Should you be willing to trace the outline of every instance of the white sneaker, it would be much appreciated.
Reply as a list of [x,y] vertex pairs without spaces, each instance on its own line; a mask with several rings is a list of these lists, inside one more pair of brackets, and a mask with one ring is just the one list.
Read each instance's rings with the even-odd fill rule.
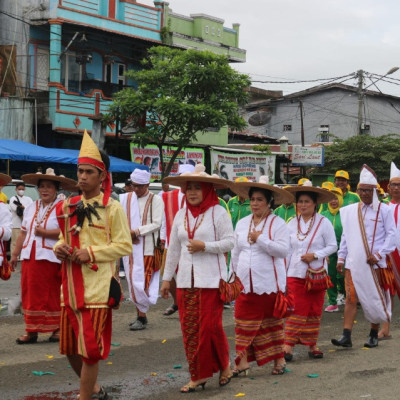
[[339,293],[337,297],[337,305],[344,305],[345,303],[345,299],[344,295],[345,294]]

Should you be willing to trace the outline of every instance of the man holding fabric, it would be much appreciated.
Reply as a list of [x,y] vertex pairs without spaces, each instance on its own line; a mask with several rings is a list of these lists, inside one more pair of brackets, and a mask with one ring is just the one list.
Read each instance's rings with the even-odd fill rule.
[[[137,197],[140,213],[140,226],[130,230],[133,243],[142,237],[143,243],[144,267],[144,289],[148,297],[150,304],[155,304],[158,298],[159,282],[159,271],[161,264],[155,258],[156,245],[160,238],[160,232],[164,211],[164,204],[161,197],[150,193],[148,188],[150,183],[151,173],[141,169],[135,169],[130,176],[132,182],[133,190]],[[130,330],[134,331],[146,329],[147,321],[146,313],[137,308],[137,319],[130,324]]]
[[366,319],[372,323],[368,340],[363,346],[370,348],[378,346],[378,334],[379,324],[383,322],[390,322],[391,316],[391,302],[389,290],[385,290],[386,256],[396,248],[396,228],[391,210],[379,201],[376,193],[377,179],[373,170],[365,164],[361,171],[357,192],[362,202],[343,207],[340,212],[343,231],[338,258],[337,269],[340,274],[345,266],[346,298],[344,316],[344,326],[342,338],[330,340],[335,346],[352,347],[351,333],[357,310],[357,301],[361,303]]
[[59,203],[57,207],[57,215],[61,231],[59,240],[54,247],[55,254],[62,262],[62,288],[60,332],[60,353],[67,355],[72,368],[80,378],[80,400],[90,400],[94,395],[98,399],[107,399],[107,394],[97,382],[98,370],[98,361],[108,358],[111,342],[112,319],[111,308],[117,306],[122,296],[118,284],[113,277],[117,274],[116,261],[121,257],[130,253],[132,244],[126,217],[119,203],[110,198],[111,185],[108,156],[100,153],[94,142],[85,131],[78,160],[78,182],[82,195],[71,198]]

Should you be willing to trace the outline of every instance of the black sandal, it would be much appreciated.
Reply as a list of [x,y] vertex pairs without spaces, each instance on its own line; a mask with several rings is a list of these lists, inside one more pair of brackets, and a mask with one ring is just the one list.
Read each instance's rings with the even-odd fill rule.
[[230,383],[232,376],[233,375],[229,376],[220,375],[219,380],[219,385],[220,387],[228,385]]
[[37,334],[32,336],[28,334],[26,334],[21,337],[16,339],[16,343],[21,345],[24,344],[32,344],[37,343],[38,336]]
[[208,381],[206,381],[193,386],[189,384],[183,386],[180,390],[181,393],[191,393],[196,391],[196,388],[201,387],[202,387],[203,390],[205,390],[205,386],[207,382]]
[[286,364],[278,364],[274,366],[271,373],[273,375],[283,375],[286,371]]
[[171,306],[166,309],[163,313],[164,316],[169,316],[173,314],[178,310],[178,306],[176,304],[172,304]]
[[100,386],[100,388],[99,392],[95,393],[92,394],[91,398],[94,399],[102,400],[106,400],[108,399],[108,395],[103,386]]

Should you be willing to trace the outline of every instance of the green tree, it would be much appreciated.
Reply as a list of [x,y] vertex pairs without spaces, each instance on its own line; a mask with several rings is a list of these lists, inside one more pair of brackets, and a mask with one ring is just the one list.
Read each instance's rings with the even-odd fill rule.
[[[151,48],[147,59],[142,61],[143,69],[139,71],[127,71],[127,78],[136,82],[138,88],[127,88],[116,94],[108,115],[104,118],[109,122],[118,118],[133,127],[136,131],[132,138],[133,142],[143,147],[150,143],[156,143],[160,152],[160,161],[163,166],[162,177],[168,175],[178,154],[182,148],[194,141],[198,132],[204,132],[211,127],[218,130],[226,125],[235,130],[242,130],[247,124],[239,115],[238,107],[247,102],[247,93],[243,90],[250,85],[250,77],[239,73],[230,67],[227,58],[207,51],[180,50],[161,46]],[[173,143],[177,148],[168,164],[164,164],[162,147]]]
[[390,171],[390,164],[392,160],[396,165],[400,165],[400,136],[396,134],[382,135],[384,136],[375,137],[368,135],[359,135],[351,137],[348,140],[336,139],[333,145],[325,146],[325,166],[318,169],[317,173],[324,172],[334,174],[336,170],[342,169],[348,171],[353,183],[357,183],[362,164],[366,164],[374,170],[379,180],[389,179]]

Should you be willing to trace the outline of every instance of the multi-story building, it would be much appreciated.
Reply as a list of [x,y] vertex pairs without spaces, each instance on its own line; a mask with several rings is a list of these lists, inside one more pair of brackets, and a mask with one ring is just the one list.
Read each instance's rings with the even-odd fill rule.
[[[23,140],[51,147],[78,147],[80,136],[85,129],[91,131],[94,117],[106,113],[114,93],[127,86],[134,86],[134,82],[127,81],[125,74],[126,69],[138,69],[150,46],[164,44],[176,47],[206,49],[222,54],[227,54],[232,62],[245,61],[245,51],[238,48],[239,25],[235,24],[232,28],[224,28],[222,20],[202,14],[189,17],[174,14],[166,2],[156,0],[149,5],[130,0],[5,0],[0,3],[0,84],[0,137]],[[117,146],[122,141],[116,140],[116,124],[110,124],[106,129],[107,147],[112,153],[122,155]]]

